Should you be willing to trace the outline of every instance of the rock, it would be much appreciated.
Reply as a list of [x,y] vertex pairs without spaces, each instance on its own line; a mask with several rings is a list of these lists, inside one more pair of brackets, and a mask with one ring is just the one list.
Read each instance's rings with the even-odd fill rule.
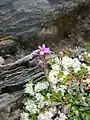
[[7,94],[9,93],[1,94],[0,97],[0,120],[14,120],[13,111],[18,108],[20,108],[20,105],[22,96],[22,92],[20,91],[16,92],[12,93],[14,94]]
[[20,120],[21,116],[21,112],[20,109],[16,109],[18,110],[14,110],[16,111],[14,112],[12,117],[11,120]]
[[15,53],[16,51],[17,43],[11,40],[4,40],[0,42],[0,55],[4,55],[3,56],[8,53]]
[[[0,35],[11,34],[16,38],[17,38],[17,35],[20,39],[20,36],[24,36],[24,39],[27,36],[31,37],[36,35],[41,31],[42,27],[43,24],[54,20],[58,17],[57,14],[58,13],[62,16],[69,13],[69,12],[73,12],[75,9],[75,13],[80,7],[82,8],[89,6],[90,1],[88,0],[55,0],[0,0]],[[59,22],[62,23],[62,21]]]
[[0,55],[0,65],[4,64],[5,61],[4,60]]
[[41,32],[40,30],[40,33],[37,35],[42,36],[48,36],[46,35],[51,36],[55,36],[57,33],[57,27],[55,26],[50,26],[52,27],[47,29],[43,28]]
[[[37,62],[34,64],[33,60],[28,60],[26,57],[25,61],[24,61],[23,57],[22,59],[17,61],[21,62],[20,61],[22,62],[19,64],[17,64],[18,62],[16,61],[16,67],[15,65],[11,67],[8,66],[11,64],[3,65],[5,66],[0,66],[0,120],[18,120],[20,119],[20,115],[18,110],[16,109],[20,109],[22,104],[23,88],[24,90],[25,84],[29,81],[27,80],[32,80],[34,83],[39,81],[43,79],[44,77],[45,79],[45,75],[44,73],[40,67],[40,66],[37,65]],[[6,69],[5,67],[5,69],[2,67],[6,66],[8,68]],[[28,61],[33,61],[29,63],[28,62]],[[12,62],[11,66],[13,64]],[[34,59],[36,59],[35,57]]]

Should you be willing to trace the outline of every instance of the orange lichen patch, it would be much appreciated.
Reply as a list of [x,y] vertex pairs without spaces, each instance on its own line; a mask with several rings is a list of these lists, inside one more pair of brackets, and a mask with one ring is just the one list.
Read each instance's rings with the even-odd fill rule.
[[77,80],[76,85],[80,85],[80,81],[78,81]]
[[68,86],[72,83],[70,81],[69,81],[64,84]]
[[67,76],[72,78],[74,76],[72,74],[68,74]]
[[84,87],[85,91],[86,91],[90,92],[90,87],[86,86]]

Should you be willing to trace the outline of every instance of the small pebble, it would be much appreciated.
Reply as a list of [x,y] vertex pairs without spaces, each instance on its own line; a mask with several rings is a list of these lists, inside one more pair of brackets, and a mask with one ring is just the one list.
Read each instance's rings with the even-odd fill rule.
[[5,61],[4,60],[0,55],[0,65],[4,64]]

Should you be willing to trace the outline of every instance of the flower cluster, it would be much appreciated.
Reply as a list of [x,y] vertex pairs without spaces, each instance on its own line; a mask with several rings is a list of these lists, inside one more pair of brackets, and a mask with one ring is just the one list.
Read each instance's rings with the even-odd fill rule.
[[[73,106],[71,109],[72,104],[74,100],[72,96],[76,96],[79,94],[80,94],[78,100],[77,100],[78,102],[81,97],[80,103],[83,102],[85,103],[85,96],[81,96],[81,94],[78,89],[77,86],[80,86],[81,92],[82,91],[90,88],[90,66],[85,65],[87,64],[83,64],[76,58],[71,58],[67,56],[63,56],[62,59],[57,57],[55,58],[50,61],[51,69],[47,70],[49,71],[48,75],[48,79],[45,79],[34,84],[33,81],[29,81],[26,85],[25,92],[24,107],[25,105],[24,110],[21,115],[21,120],[61,120],[73,120],[69,117],[75,117],[75,120],[79,120],[78,117],[80,112],[74,111],[78,113],[71,112],[74,114],[72,114],[70,113],[70,109],[72,111],[73,109],[73,112],[75,108]],[[42,49],[40,46],[41,52],[40,54],[43,55],[45,46],[44,45]],[[49,51],[47,48],[45,51]],[[81,86],[83,83],[83,87],[82,88]],[[70,98],[72,98],[71,100],[70,102]],[[76,102],[74,105],[77,104]],[[76,115],[76,116],[73,115],[77,114]],[[69,106],[68,108],[66,107]],[[81,111],[80,114],[81,116]],[[83,90],[81,89],[83,88]],[[65,111],[64,109],[65,107]]]

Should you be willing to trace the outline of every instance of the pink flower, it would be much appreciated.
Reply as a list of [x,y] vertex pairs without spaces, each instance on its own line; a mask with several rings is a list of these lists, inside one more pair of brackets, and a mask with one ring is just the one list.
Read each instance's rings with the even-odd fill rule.
[[51,54],[53,52],[49,49],[51,48],[46,47],[44,43],[42,46],[39,46],[40,51],[40,55]]
[[44,69],[44,72],[47,66],[46,59],[45,59],[47,54],[49,54],[54,53],[49,49],[51,48],[46,47],[44,43],[42,46],[39,46],[39,49],[34,51],[31,53],[32,57],[39,56],[40,56],[40,57],[42,61],[41,67]]

